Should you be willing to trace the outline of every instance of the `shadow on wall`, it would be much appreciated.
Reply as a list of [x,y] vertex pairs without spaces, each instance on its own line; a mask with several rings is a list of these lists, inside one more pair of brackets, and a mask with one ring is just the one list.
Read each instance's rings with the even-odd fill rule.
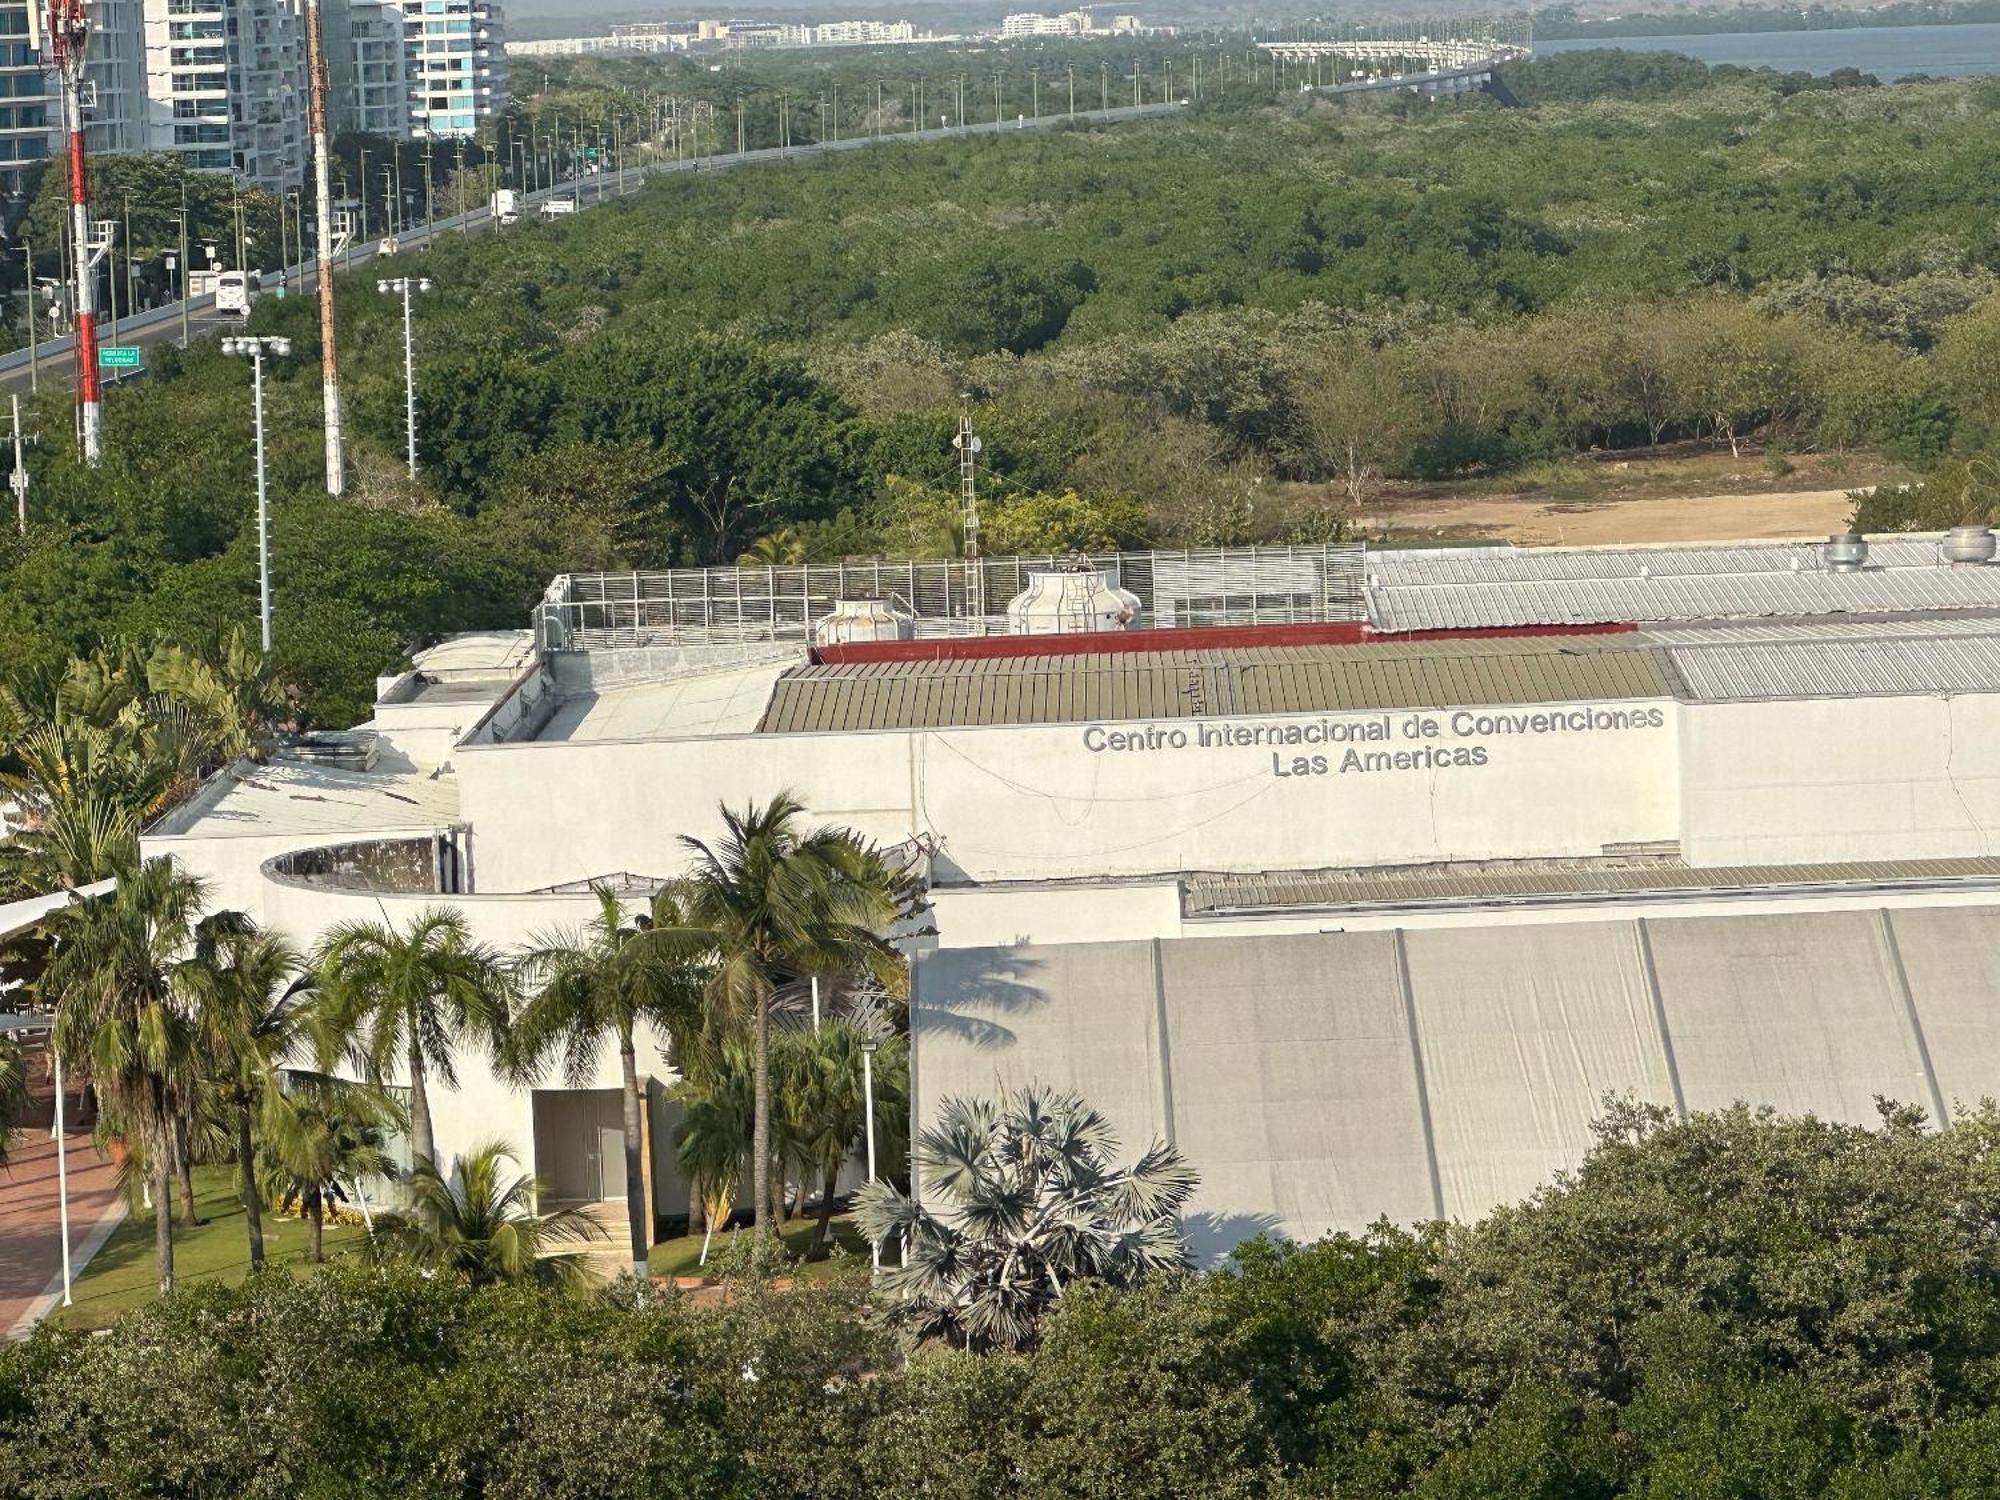
[[[1017,1040],[1015,1031],[994,1018],[999,1015],[1020,1015],[1048,1004],[1048,994],[1029,980],[1042,965],[1009,949],[938,950],[920,956],[913,979],[910,1023],[914,1039],[930,1036],[955,1038],[983,1048],[1010,1048]],[[949,998],[931,999],[928,992],[934,992]]]
[[1284,1237],[1282,1223],[1276,1215],[1268,1212],[1238,1213],[1217,1213],[1204,1211],[1185,1215],[1181,1222],[1188,1241],[1190,1256],[1195,1265],[1209,1267],[1224,1261],[1244,1242],[1262,1236],[1276,1240]]

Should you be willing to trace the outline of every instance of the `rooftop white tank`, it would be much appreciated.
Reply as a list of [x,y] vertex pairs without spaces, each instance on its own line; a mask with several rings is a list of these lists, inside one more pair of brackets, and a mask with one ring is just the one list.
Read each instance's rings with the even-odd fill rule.
[[837,600],[831,612],[814,623],[813,638],[815,645],[822,646],[858,642],[912,639],[915,633],[914,616],[896,609],[882,599]]
[[1119,587],[1108,573],[1084,565],[1073,569],[1030,572],[1026,589],[1007,604],[1008,633],[1016,635],[1034,635],[1115,631],[1137,627],[1141,606],[1138,596]]

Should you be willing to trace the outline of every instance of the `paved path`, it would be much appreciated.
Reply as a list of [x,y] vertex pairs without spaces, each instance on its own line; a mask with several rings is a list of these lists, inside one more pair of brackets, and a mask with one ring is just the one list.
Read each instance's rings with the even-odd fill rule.
[[[24,1336],[50,1305],[49,1292],[60,1295],[60,1253],[56,1150],[49,1126],[49,1103],[42,1101],[36,1114],[15,1131],[6,1167],[0,1167],[0,1338]],[[81,1274],[88,1250],[94,1250],[124,1214],[123,1202],[114,1189],[114,1166],[96,1152],[88,1131],[72,1131],[67,1140],[73,1274]]]

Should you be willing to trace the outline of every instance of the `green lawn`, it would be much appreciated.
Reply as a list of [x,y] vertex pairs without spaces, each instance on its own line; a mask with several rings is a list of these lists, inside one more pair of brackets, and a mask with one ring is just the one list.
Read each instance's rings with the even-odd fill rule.
[[[109,1326],[123,1311],[155,1299],[154,1223],[150,1212],[140,1211],[118,1227],[73,1286],[73,1306],[50,1315],[59,1326],[86,1330]],[[176,1282],[183,1286],[215,1281],[238,1283],[248,1271],[248,1247],[242,1207],[236,1195],[235,1166],[196,1167],[194,1175],[199,1225],[191,1229],[176,1226],[174,1233]],[[265,1211],[264,1232],[267,1263],[307,1270],[308,1228],[303,1222]],[[346,1252],[365,1232],[358,1226],[327,1224],[324,1243],[328,1259]]]
[[[812,1238],[815,1220],[809,1218],[787,1222],[782,1232],[788,1262],[780,1274],[809,1279],[827,1279],[852,1275],[867,1276],[869,1269],[869,1245],[845,1214],[834,1216],[833,1235],[841,1253],[818,1263],[803,1260]],[[666,1277],[704,1275],[699,1262],[702,1244],[700,1235],[679,1237],[658,1242],[649,1253],[649,1265],[653,1275]],[[711,1271],[739,1263],[748,1240],[748,1229],[719,1232],[712,1241],[710,1260]],[[730,1252],[731,1243],[740,1235],[742,1248]]]

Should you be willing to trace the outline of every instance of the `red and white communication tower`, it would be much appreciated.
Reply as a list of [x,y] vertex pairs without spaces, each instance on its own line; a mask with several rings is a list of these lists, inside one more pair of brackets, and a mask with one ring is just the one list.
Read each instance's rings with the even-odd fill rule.
[[94,467],[100,462],[102,449],[102,409],[95,326],[95,267],[109,246],[94,241],[88,205],[84,141],[85,52],[88,29],[84,0],[48,0],[47,54],[60,82],[66,135],[74,277],[73,319],[80,448],[85,462]]

